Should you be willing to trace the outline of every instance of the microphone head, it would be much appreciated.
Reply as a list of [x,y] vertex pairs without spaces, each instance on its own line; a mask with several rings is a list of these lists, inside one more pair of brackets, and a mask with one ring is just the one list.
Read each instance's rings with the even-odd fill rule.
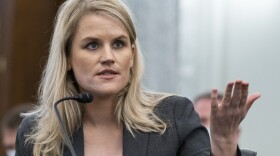
[[81,103],[88,103],[92,101],[93,100],[93,96],[90,94],[85,92],[83,93],[78,93],[80,94],[76,95],[75,100]]

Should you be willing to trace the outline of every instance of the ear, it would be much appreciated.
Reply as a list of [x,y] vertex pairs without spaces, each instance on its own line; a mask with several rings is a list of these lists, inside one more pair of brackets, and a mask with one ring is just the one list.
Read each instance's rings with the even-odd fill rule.
[[70,71],[72,69],[71,60],[70,56],[68,57],[67,58],[67,71]]
[[130,69],[132,67],[134,63],[134,59],[136,51],[135,43],[134,45],[133,43],[131,47],[132,53],[130,61]]

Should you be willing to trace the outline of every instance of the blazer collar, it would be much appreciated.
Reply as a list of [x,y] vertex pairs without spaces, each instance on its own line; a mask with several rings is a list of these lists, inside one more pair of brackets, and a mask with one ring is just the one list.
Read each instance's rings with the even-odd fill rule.
[[148,143],[149,137],[149,133],[145,133],[141,132],[133,131],[134,137],[132,135],[126,128],[124,128],[123,135],[123,156],[145,156],[147,152]]
[[[79,126],[81,127],[75,132],[74,133],[71,139],[72,140],[72,144],[75,152],[77,156],[84,156],[84,141],[83,130],[83,126]],[[63,156],[71,156],[71,153],[68,147],[65,144],[64,149]]]
[[[123,131],[123,156],[132,156],[130,155],[137,156],[146,156],[148,144],[149,137],[149,133],[146,133],[137,131],[133,131],[134,137],[132,135],[124,126]],[[78,130],[78,131],[73,134],[72,142],[75,151],[78,156],[83,156],[84,154],[84,141],[83,126],[81,126]],[[65,145],[64,152],[64,156],[68,156],[71,155],[70,151]]]

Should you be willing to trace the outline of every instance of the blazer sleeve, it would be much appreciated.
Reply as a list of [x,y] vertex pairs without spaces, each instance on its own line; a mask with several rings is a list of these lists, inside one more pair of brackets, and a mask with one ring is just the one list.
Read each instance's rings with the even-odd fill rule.
[[240,156],[257,156],[257,152],[245,149],[240,149]]
[[211,155],[211,151],[210,138],[208,132],[205,127],[201,125],[200,120],[198,115],[194,109],[192,102],[189,99],[185,98],[179,98],[175,104],[174,111],[174,115],[177,132],[179,139],[180,143],[180,147],[178,153],[179,156],[209,156]]
[[33,154],[33,145],[30,141],[26,142],[26,135],[30,133],[34,124],[34,118],[32,117],[25,117],[21,123],[21,124],[17,132],[16,141],[16,152],[15,156],[32,156]]

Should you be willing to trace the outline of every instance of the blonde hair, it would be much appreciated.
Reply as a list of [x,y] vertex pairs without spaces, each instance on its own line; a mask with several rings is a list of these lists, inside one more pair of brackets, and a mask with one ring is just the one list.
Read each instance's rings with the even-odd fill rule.
[[[27,141],[31,141],[34,145],[33,156],[48,155],[61,155],[64,146],[66,142],[62,135],[62,131],[57,120],[54,113],[53,104],[58,100],[64,97],[72,96],[76,95],[79,91],[67,69],[67,58],[69,54],[72,40],[77,24],[82,16],[88,13],[100,12],[105,13],[119,20],[125,27],[129,35],[131,41],[135,48],[134,64],[130,70],[130,80],[125,88],[120,92],[115,111],[115,118],[119,123],[123,123],[128,130],[133,134],[133,130],[147,132],[153,132],[164,133],[167,127],[166,123],[159,118],[154,112],[155,106],[163,99],[170,94],[165,94],[146,92],[141,88],[141,81],[143,66],[141,52],[137,40],[135,28],[128,7],[120,0],[67,0],[60,7],[57,15],[55,27],[52,39],[48,61],[42,76],[42,80],[39,88],[38,97],[38,107],[32,112],[27,115],[35,115],[36,124],[33,130],[28,136]],[[76,101],[66,101],[59,109],[64,122],[67,126],[67,131],[70,136],[82,125],[83,109]]]

